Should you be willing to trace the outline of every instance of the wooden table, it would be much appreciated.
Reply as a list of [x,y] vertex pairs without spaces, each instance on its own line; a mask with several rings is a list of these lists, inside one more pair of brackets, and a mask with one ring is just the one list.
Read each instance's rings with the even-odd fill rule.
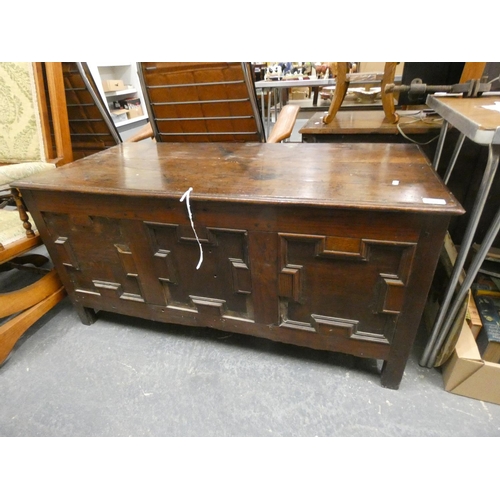
[[[313,348],[384,360],[381,376],[383,386],[398,388],[415,336],[450,217],[464,212],[416,146],[393,144],[236,144],[232,143],[159,144],[149,141],[118,146],[61,168],[16,183],[30,211],[72,301],[84,324],[92,324],[99,309],[159,321],[214,328]],[[191,187],[189,202],[179,200]],[[190,222],[190,209],[196,237]]]
[[401,135],[400,129],[407,135],[415,138],[421,143],[438,136],[443,121],[428,116],[423,120],[419,119],[419,111],[415,110],[409,111],[398,111],[400,118],[398,124],[388,123],[382,110],[347,110],[338,112],[332,122],[325,124],[322,119],[326,114],[321,112],[315,113],[299,131],[302,136],[303,142],[344,142],[348,141],[365,142],[410,142]]
[[434,169],[438,169],[442,149],[449,125],[456,127],[460,133],[452,156],[443,178],[446,184],[451,176],[457,158],[466,137],[476,143],[489,148],[488,159],[477,194],[448,285],[426,346],[420,362],[422,366],[433,367],[438,357],[439,351],[445,342],[461,304],[474,280],[500,228],[500,206],[476,255],[468,267],[466,277],[457,291],[457,285],[470,249],[494,178],[497,170],[500,156],[500,112],[496,109],[487,109],[500,101],[500,95],[484,96],[476,98],[444,97],[428,95],[426,103],[444,119],[434,160]]

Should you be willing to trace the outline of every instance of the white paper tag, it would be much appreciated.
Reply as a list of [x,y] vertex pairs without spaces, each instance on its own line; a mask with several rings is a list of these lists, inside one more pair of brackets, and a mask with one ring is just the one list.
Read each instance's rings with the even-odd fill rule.
[[444,199],[430,198],[422,198],[423,203],[427,204],[446,205],[446,201]]

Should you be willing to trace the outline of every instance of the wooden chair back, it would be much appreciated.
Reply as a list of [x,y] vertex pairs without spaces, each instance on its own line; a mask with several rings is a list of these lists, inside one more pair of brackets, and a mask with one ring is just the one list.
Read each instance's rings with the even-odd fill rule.
[[32,64],[35,70],[35,75],[37,103],[41,113],[42,138],[41,138],[45,151],[45,161],[60,166],[73,161],[73,153],[71,144],[65,96],[63,90],[62,62],[37,62]]
[[2,200],[9,196],[11,182],[37,172],[63,165],[73,160],[61,66],[60,62],[43,63],[17,62],[1,62],[0,67],[0,86],[2,90],[2,111],[0,115],[0,188]]
[[265,134],[255,90],[253,73],[250,63],[232,62],[138,62],[138,71],[155,139],[160,142],[265,142]]
[[0,85],[4,91],[3,100],[3,111],[0,117],[0,165],[34,162],[48,162],[58,166],[69,162],[73,159],[70,139],[65,97],[62,87],[61,62],[32,63],[28,62],[1,62],[0,67]]

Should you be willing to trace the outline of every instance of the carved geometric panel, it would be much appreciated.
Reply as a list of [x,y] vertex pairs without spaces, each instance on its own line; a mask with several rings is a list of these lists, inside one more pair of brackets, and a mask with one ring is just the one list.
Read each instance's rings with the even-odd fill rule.
[[[134,258],[134,257],[129,247],[126,244],[114,243],[122,268],[125,273],[128,285],[132,282],[136,283],[139,290],[141,290],[141,283]],[[131,293],[125,291],[118,296],[125,300],[131,300],[144,302],[142,290],[140,293]]]
[[55,240],[56,247],[58,251],[60,260],[63,264],[65,266],[73,268],[77,270],[79,269],[79,264],[76,257],[71,244],[68,237],[60,236]]
[[251,294],[251,278],[248,266],[242,259],[236,258],[228,258],[231,265],[233,284],[233,290],[237,293],[247,294]]
[[382,274],[377,284],[377,287],[375,295],[378,299],[378,303],[375,312],[389,314],[399,314],[403,305],[405,286],[404,282],[396,276],[386,275]]
[[113,299],[143,302],[142,284],[137,269],[135,258],[128,245],[126,237],[118,220],[101,217],[81,216],[60,214],[44,213],[44,219],[48,230],[51,235],[60,259],[76,292],[86,295],[107,297]]
[[[163,285],[167,307],[192,311],[205,315],[217,315],[234,319],[253,320],[252,288],[250,270],[248,264],[248,251],[247,232],[243,230],[196,226],[198,241],[189,225],[184,225],[149,222],[145,222],[148,232],[153,257],[154,273]],[[203,257],[201,266],[197,268],[200,254],[199,241],[202,247]]]
[[311,323],[317,332],[323,335],[333,335],[338,336],[340,335],[348,338],[351,337],[357,333],[358,325],[358,321],[331,317],[312,314],[311,317]]
[[387,343],[391,340],[398,316],[403,306],[407,281],[410,274],[413,256],[416,247],[414,243],[356,238],[280,233],[280,271],[278,277],[280,301],[281,326],[315,332],[322,335],[331,335]]
[[278,277],[279,297],[287,298],[296,302],[300,300],[301,288],[300,283],[302,266],[289,264],[287,266],[283,267]]

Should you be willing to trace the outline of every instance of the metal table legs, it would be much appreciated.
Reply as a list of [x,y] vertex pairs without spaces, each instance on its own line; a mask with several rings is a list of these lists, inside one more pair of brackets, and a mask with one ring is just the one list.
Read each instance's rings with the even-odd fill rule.
[[442,151],[448,127],[448,122],[445,120],[443,120],[437,145],[435,155],[433,162],[433,166],[436,171],[437,171]]
[[[273,121],[276,122],[279,113],[281,109],[281,97],[278,88],[272,88],[267,91],[267,118],[263,121],[265,121],[266,131],[266,137],[269,137],[271,124]],[[274,108],[274,121],[271,115],[271,94],[273,98]],[[264,90],[262,90],[262,103],[263,117],[265,116],[264,109]]]
[[451,175],[452,172],[461,149],[464,142],[465,136],[463,133],[460,133],[459,137],[456,144],[453,154],[448,167],[443,178],[444,183],[447,184]]
[[[431,335],[420,362],[421,366],[433,367],[440,349],[452,324],[461,302],[464,298],[498,232],[500,221],[500,210],[489,230],[487,236],[469,269],[465,280],[457,294],[453,304],[451,304],[466,258],[471,247],[476,230],[499,163],[500,149],[500,144],[490,144],[488,160],[471,214],[470,220],[466,229],[447,289],[432,330]],[[459,138],[451,161],[447,171],[448,178],[464,140],[463,133]],[[436,169],[441,151],[436,152],[437,161],[434,165]],[[496,130],[495,138],[500,139],[500,129]]]
[[488,230],[488,232],[479,250],[468,269],[466,276],[450,307],[443,325],[430,354],[429,361],[427,365],[429,368],[433,366],[439,351],[445,340],[462,303],[466,296],[484,260],[496,237],[500,228],[500,209],[499,209],[492,224]]

